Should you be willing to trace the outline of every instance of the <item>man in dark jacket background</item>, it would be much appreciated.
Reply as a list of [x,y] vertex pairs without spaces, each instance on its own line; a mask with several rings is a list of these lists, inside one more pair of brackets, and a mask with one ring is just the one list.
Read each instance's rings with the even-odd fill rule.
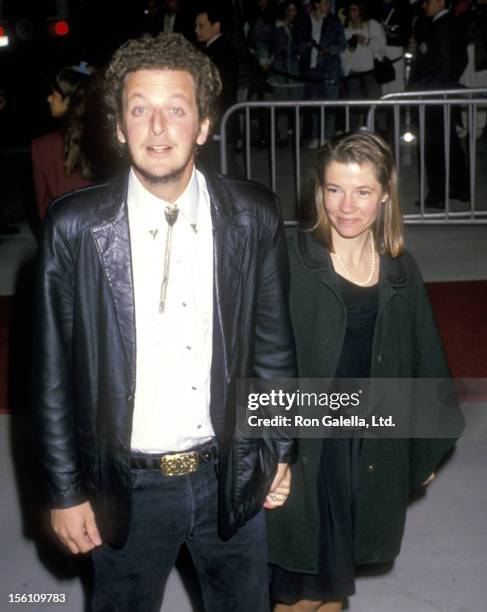
[[[413,63],[409,86],[411,90],[439,90],[459,87],[459,79],[467,63],[466,47],[457,28],[454,17],[449,10],[448,0],[425,0],[424,5],[425,16],[431,19],[431,23],[425,29],[424,40],[417,40],[418,46]],[[443,107],[427,108],[426,117],[425,144],[425,163],[428,186],[428,192],[425,202],[426,206],[442,209],[445,205],[446,168],[445,163]],[[449,197],[464,201],[470,198],[467,164],[455,127],[455,122],[453,112],[450,127]]]
[[[306,83],[305,90],[305,100],[330,100],[339,98],[339,80],[342,75],[340,53],[346,49],[346,41],[343,27],[340,21],[331,11],[331,0],[312,0],[311,5],[312,11],[296,24],[294,31],[295,42],[300,58],[300,71]],[[311,141],[307,148],[317,149],[320,143],[320,113],[314,109],[311,113]],[[331,138],[334,134],[335,116],[333,109],[326,109],[325,139]]]
[[[224,25],[223,12],[217,4],[213,3],[208,4],[199,6],[195,21],[195,33],[197,41],[201,44],[201,49],[210,59],[218,70],[222,83],[222,88],[218,103],[218,124],[215,128],[215,132],[220,132],[220,120],[226,111],[237,102],[239,62],[236,50],[224,32]],[[218,171],[221,163],[220,154],[220,144],[216,133],[209,140],[202,152],[205,165]],[[233,146],[238,142],[238,117],[234,114],[227,123],[227,142]],[[230,149],[227,153],[231,175],[237,177],[239,173]]]
[[208,136],[221,83],[214,65],[179,34],[163,34],[130,41],[117,50],[107,71],[107,105],[117,144],[130,157],[131,171],[111,183],[75,192],[56,201],[48,211],[41,250],[34,400],[53,529],[72,553],[92,552],[95,569],[93,610],[128,612],[159,610],[165,582],[183,542],[187,543],[200,578],[205,606],[211,612],[266,610],[268,605],[266,572],[267,562],[263,506],[270,509],[283,504],[289,489],[289,462],[293,461],[294,443],[284,436],[277,440],[240,438],[236,425],[236,378],[282,378],[294,376],[294,351],[287,310],[287,263],[283,233],[275,195],[257,184],[213,176],[195,168],[196,150]]

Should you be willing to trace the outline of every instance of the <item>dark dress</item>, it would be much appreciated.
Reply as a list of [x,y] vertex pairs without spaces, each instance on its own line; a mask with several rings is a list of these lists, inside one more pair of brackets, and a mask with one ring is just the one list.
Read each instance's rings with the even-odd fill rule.
[[[320,554],[319,569],[317,574],[291,572],[272,565],[271,596],[278,602],[291,604],[303,599],[319,601],[340,600],[355,593],[353,549],[353,536],[355,516],[358,471],[361,441],[361,437],[327,438],[322,447],[318,487],[320,511]],[[369,378],[374,333],[378,300],[378,285],[363,287],[354,284],[339,276],[340,294],[347,311],[347,324],[343,346],[336,372],[336,378]]]

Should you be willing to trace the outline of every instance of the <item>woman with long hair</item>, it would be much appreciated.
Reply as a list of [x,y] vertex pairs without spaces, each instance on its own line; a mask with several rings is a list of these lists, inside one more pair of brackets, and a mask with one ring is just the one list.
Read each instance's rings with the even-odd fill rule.
[[[355,385],[349,379],[449,379],[449,368],[418,267],[412,256],[405,250],[395,168],[390,150],[381,138],[363,130],[341,136],[319,149],[314,167],[315,211],[312,227],[297,231],[290,244],[290,311],[296,342],[298,373],[301,379],[347,379],[346,384]],[[439,462],[451,448],[464,423],[454,400],[445,410],[445,416],[452,420],[454,435],[447,439],[367,437],[338,435],[325,438],[301,438],[297,463],[292,468],[292,488],[287,502],[268,517],[273,599],[277,602],[275,612],[338,612],[345,598],[354,593],[355,568],[362,564],[391,562],[399,552],[409,495],[430,483]]]
[[50,82],[50,92],[47,99],[52,117],[60,121],[60,128],[33,140],[31,145],[34,185],[39,215],[42,220],[50,203],[64,193],[93,184],[95,177],[95,169],[99,170],[99,161],[105,153],[103,138],[104,131],[99,111],[100,105],[98,76],[82,62],[79,66],[68,67],[61,70]]

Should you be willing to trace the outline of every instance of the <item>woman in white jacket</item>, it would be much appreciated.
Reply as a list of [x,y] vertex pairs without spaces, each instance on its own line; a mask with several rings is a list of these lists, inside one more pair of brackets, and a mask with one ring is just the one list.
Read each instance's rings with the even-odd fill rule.
[[[382,25],[376,20],[367,18],[363,5],[353,1],[347,6],[346,15],[345,34],[347,42],[347,48],[341,55],[342,67],[345,78],[345,99],[377,99],[381,97],[381,87],[374,78],[374,59],[383,60],[386,48],[386,36]],[[358,115],[352,116],[352,128],[360,128]]]

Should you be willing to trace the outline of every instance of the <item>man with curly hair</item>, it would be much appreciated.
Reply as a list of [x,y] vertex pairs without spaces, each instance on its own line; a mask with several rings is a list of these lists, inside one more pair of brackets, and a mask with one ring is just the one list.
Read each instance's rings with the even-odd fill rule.
[[73,554],[91,552],[95,567],[94,611],[145,612],[159,609],[165,583],[182,544],[187,544],[199,575],[205,607],[209,612],[262,612],[268,609],[266,543],[263,507],[272,509],[284,503],[290,489],[288,464],[294,459],[294,444],[287,438],[244,439],[236,428],[235,402],[237,378],[281,378],[294,376],[294,351],[287,310],[285,244],[275,196],[261,185],[212,175],[195,166],[196,152],[209,135],[221,82],[212,62],[177,33],[130,40],[116,52],[106,73],[108,114],[118,148],[129,157],[130,170],[110,183],[81,190],[58,199],[48,210],[40,259],[37,350],[38,361],[34,372],[34,399],[52,528]]

